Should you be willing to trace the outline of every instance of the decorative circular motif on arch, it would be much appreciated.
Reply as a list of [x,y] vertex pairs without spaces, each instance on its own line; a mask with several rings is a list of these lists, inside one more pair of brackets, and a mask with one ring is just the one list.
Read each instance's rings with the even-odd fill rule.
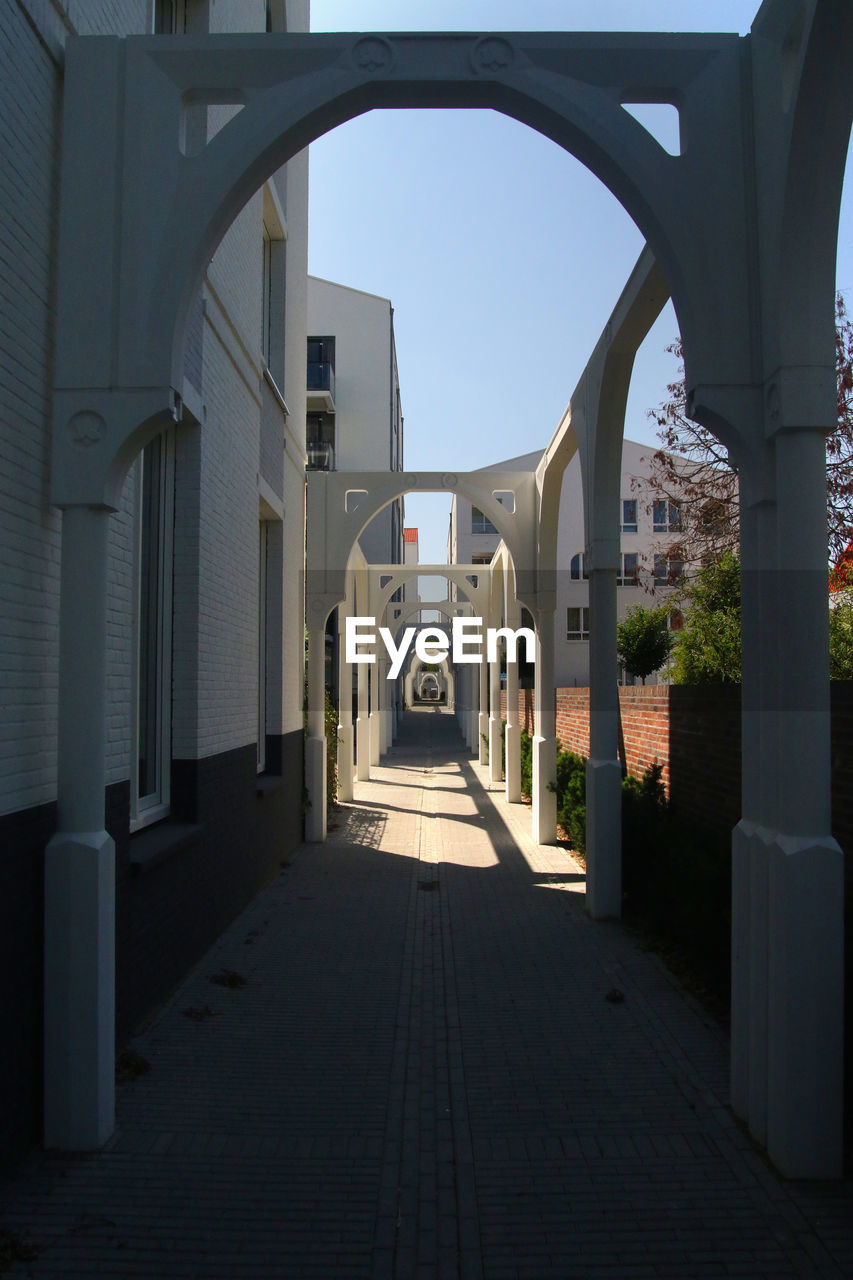
[[105,420],[100,414],[91,410],[81,410],[73,415],[67,423],[66,430],[69,439],[78,448],[87,449],[99,444],[105,437],[107,429]]
[[456,474],[452,473],[446,473],[442,475],[442,483],[446,489],[454,489],[458,482],[458,478]]
[[419,476],[415,473],[410,473],[405,475],[404,482],[409,488],[416,488],[419,482]]
[[353,63],[358,70],[372,74],[392,69],[395,59],[394,50],[390,42],[382,38],[374,36],[370,36],[359,40],[354,44],[351,55]]
[[475,73],[486,72],[494,73],[509,70],[513,65],[515,58],[515,50],[509,42],[501,37],[487,36],[478,40],[473,47],[471,54],[471,64]]

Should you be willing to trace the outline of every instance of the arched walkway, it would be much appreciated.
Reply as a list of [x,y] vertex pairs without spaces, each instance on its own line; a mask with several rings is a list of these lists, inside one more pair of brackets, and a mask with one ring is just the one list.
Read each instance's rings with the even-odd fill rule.
[[[59,739],[59,831],[49,845],[46,868],[46,1111],[49,1142],[97,1147],[112,1127],[112,957],[114,848],[103,826],[106,530],[127,467],[144,443],[183,412],[182,366],[187,315],[205,264],[242,205],[268,174],[319,134],[373,107],[448,105],[498,109],[535,128],[583,161],[608,186],[641,228],[671,292],[684,342],[690,410],[728,445],[741,470],[744,581],[744,813],[734,838],[733,1098],[736,1109],[782,1170],[805,1177],[839,1173],[841,1156],[842,859],[830,823],[825,539],[822,531],[824,440],[835,414],[832,349],[834,239],[853,100],[847,53],[853,41],[853,11],[846,0],[765,0],[750,36],[400,35],[228,37],[164,42],[151,38],[73,42],[66,63],[54,405],[52,501],[63,508],[62,591],[78,605],[62,612]],[[551,780],[553,655],[543,643],[551,603],[549,545],[539,516],[548,505],[547,476],[539,476],[531,519],[518,519],[509,543],[516,566],[516,595],[534,607],[539,631],[539,742],[535,763],[545,786]],[[587,483],[597,504],[607,495],[613,446],[611,385],[593,382]],[[624,109],[638,96],[677,105],[685,144],[679,157],[668,156]],[[243,105],[200,156],[184,156],[179,145],[187,102]],[[588,528],[593,603],[604,629],[610,625],[615,527],[604,522]],[[322,548],[309,628],[345,597],[344,558],[330,562]],[[612,787],[611,699],[603,698],[594,766],[603,792]],[[637,347],[629,328],[604,334],[601,353],[626,378]],[[308,697],[312,739],[322,738],[322,690],[314,672]],[[807,586],[789,626],[783,575],[792,569]],[[792,707],[788,681],[808,672]],[[613,901],[612,875],[599,902]]]

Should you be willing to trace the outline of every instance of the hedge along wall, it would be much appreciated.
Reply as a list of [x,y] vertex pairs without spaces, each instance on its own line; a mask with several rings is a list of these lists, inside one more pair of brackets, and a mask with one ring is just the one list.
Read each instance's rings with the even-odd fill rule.
[[[730,830],[740,818],[740,686],[683,686],[649,685],[619,687],[620,707],[628,772],[637,775],[656,760],[663,765],[663,777],[672,806],[687,818],[720,830]],[[853,872],[853,681],[831,682],[833,832],[848,856],[848,875]],[[556,690],[557,736],[562,746],[586,757],[589,753],[589,688],[571,688]],[[528,732],[533,733],[533,691],[518,691],[519,722]],[[505,715],[505,691],[502,695],[502,711]]]

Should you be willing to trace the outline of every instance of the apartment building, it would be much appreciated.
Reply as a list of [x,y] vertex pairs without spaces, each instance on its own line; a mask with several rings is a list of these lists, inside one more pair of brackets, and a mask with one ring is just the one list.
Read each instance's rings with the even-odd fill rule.
[[[119,1046],[265,882],[302,838],[303,589],[308,152],[296,156],[255,194],[219,244],[193,307],[186,350],[180,421],[150,442],[129,468],[110,529],[108,620],[106,828],[116,847],[116,1027]],[[50,505],[50,406],[62,81],[66,42],[75,35],[172,35],[275,30],[308,31],[308,0],[118,0],[113,5],[16,0],[0,7],[4,88],[4,161],[0,183],[0,364],[2,368],[0,546],[4,567],[0,597],[3,729],[0,757],[0,936],[8,982],[0,1072],[0,1167],[8,1168],[41,1134],[42,1097],[44,850],[57,824],[59,569],[63,512]],[[228,123],[234,106],[193,106],[187,113],[187,145],[201,147]]]
[[[677,601],[682,565],[672,550],[681,530],[678,506],[650,489],[649,459],[654,447],[626,439],[623,443],[620,510],[621,550],[617,589],[617,609],[620,620],[634,604],[656,605],[668,597],[674,600],[669,622],[675,630],[684,623]],[[589,682],[589,593],[584,551],[583,494],[579,454],[575,454],[565,471],[561,495],[558,537],[557,603],[555,613],[555,678],[557,687],[586,686]],[[501,539],[484,513],[454,494],[448,537],[448,563],[488,564]],[[542,456],[541,450],[492,464],[496,470],[535,470]],[[619,672],[620,681],[630,680],[623,670]]]
[[[310,469],[360,471],[403,470],[403,421],[393,321],[393,307],[388,299],[312,276],[308,276],[308,376],[306,436]],[[362,550],[369,563],[403,563],[404,502],[398,498],[373,519],[360,538]]]

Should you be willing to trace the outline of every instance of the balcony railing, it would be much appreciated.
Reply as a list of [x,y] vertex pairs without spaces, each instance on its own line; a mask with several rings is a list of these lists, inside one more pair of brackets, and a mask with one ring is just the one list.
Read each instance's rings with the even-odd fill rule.
[[334,400],[335,386],[335,373],[333,365],[329,362],[313,361],[307,361],[307,391],[328,391]]
[[331,443],[324,441],[309,441],[306,446],[307,456],[306,471],[330,471],[334,469],[334,450]]

